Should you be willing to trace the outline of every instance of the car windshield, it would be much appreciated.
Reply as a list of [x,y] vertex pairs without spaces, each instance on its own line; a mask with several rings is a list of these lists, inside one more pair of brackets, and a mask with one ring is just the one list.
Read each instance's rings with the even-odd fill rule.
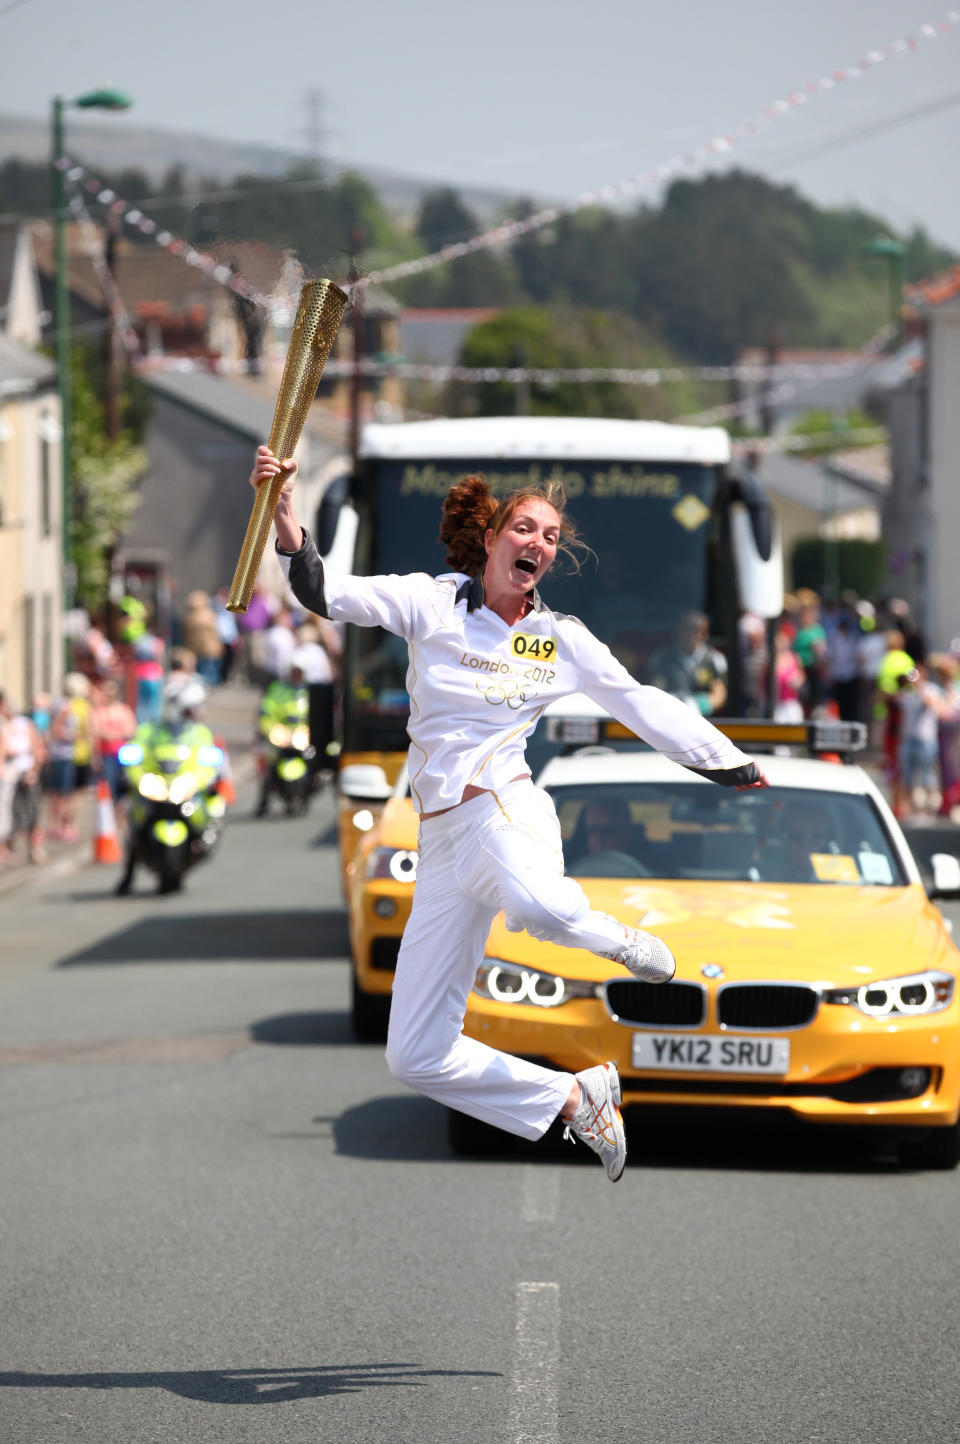
[[574,877],[615,877],[849,885],[904,886],[906,881],[901,863],[872,800],[864,795],[784,788],[739,793],[704,783],[598,783],[550,788],[561,823],[566,871]]

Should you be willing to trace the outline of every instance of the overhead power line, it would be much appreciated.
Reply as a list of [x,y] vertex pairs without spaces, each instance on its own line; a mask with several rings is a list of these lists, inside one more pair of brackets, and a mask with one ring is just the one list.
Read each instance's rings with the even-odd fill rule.
[[808,162],[882,135],[960,104],[960,91],[955,91],[926,104],[845,133],[819,141],[775,164],[777,170],[791,169]]

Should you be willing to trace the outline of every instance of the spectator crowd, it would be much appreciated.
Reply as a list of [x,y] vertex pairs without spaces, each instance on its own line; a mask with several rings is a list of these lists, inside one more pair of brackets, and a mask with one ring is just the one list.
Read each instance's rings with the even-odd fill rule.
[[[190,592],[168,647],[151,625],[149,609],[132,597],[121,602],[115,643],[94,623],[74,643],[74,669],[65,676],[60,696],[38,695],[21,704],[0,692],[0,865],[44,859],[46,840],[78,841],[78,800],[96,779],[105,778],[116,801],[123,791],[119,751],[141,723],[159,721],[164,695],[199,676],[208,691],[237,680],[264,690],[290,681],[329,692],[331,720],[342,642],[333,624],[295,609],[257,585],[246,614],[234,615],[226,609],[226,593]],[[809,589],[788,596],[783,614],[773,626],[748,613],[740,621],[740,661],[748,714],[790,722],[824,715],[867,724],[873,756],[881,760],[897,816],[930,813],[960,817],[960,637],[948,652],[930,653],[905,601],[894,599],[875,604],[850,593],[830,605]],[[707,715],[722,715],[727,703],[727,661],[710,643],[706,616],[690,612],[681,619],[675,639],[650,656],[648,680],[671,691]]]
[[784,722],[826,716],[867,724],[871,753],[880,759],[897,817],[935,813],[948,817],[960,806],[960,637],[947,652],[931,653],[907,603],[897,598],[874,603],[847,591],[837,604],[824,603],[814,591],[803,589],[787,598],[783,614],[773,628],[773,676],[769,673],[767,624],[748,614],[740,619],[740,650],[750,715],[771,715]]
[[296,675],[306,684],[335,684],[341,640],[330,622],[293,610],[258,586],[246,614],[236,616],[227,610],[225,589],[213,597],[198,589],[187,596],[182,615],[174,621],[170,646],[154,627],[150,607],[135,596],[124,597],[115,609],[112,641],[106,626],[89,620],[73,642],[73,669],[65,675],[59,695],[19,699],[0,693],[0,866],[45,860],[48,841],[80,841],[79,801],[95,782],[104,778],[116,803],[122,796],[124,784],[119,752],[141,724],[159,722],[164,701],[174,690],[199,677],[208,692],[235,680],[263,689]]

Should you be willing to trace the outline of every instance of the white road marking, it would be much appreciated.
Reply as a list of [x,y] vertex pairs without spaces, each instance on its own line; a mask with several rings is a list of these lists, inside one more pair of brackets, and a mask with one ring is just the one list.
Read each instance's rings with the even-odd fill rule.
[[522,1191],[522,1217],[524,1222],[531,1223],[553,1222],[556,1217],[558,1202],[558,1175],[555,1169],[527,1164],[523,1166]]
[[510,1444],[558,1444],[558,1382],[560,1347],[560,1286],[553,1282],[522,1282],[517,1284],[516,1344],[513,1374],[509,1437]]

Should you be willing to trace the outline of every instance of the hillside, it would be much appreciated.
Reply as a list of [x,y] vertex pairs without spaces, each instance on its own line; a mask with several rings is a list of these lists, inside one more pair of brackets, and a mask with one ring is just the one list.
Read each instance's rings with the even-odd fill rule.
[[[728,364],[744,347],[827,347],[857,350],[890,319],[890,281],[919,281],[958,260],[919,229],[900,238],[884,218],[855,208],[820,208],[795,189],[741,170],[673,182],[659,206],[641,205],[629,213],[599,208],[562,216],[508,248],[478,251],[390,286],[400,303],[414,307],[536,308],[567,317],[572,345],[561,346],[569,367],[586,347],[597,366],[617,335],[598,319],[579,325],[573,314],[578,308],[624,320],[621,365],[668,363]],[[377,270],[463,240],[505,215],[520,217],[540,208],[536,199],[427,186],[411,178],[341,171],[280,150],[231,145],[198,137],[78,122],[71,148],[90,162],[112,145],[116,166],[98,165],[100,177],[170,232],[201,248],[219,240],[258,240],[296,252],[309,272],[345,279],[358,244],[364,269]],[[6,131],[21,159],[3,158],[3,126],[0,121],[0,213],[8,217],[49,212],[49,169],[42,159],[23,159],[23,149],[35,152],[43,128],[35,121],[29,150],[29,127]],[[904,253],[899,273],[869,249],[879,234],[900,239]],[[556,347],[528,317],[526,345],[538,352]]]
[[[236,142],[185,131],[135,126],[116,116],[104,120],[74,112],[70,116],[69,137],[72,151],[88,165],[116,174],[137,169],[156,187],[173,167],[181,170],[188,190],[207,177],[224,184],[241,174],[277,179],[305,161],[304,152],[248,142]],[[386,206],[409,223],[423,195],[436,186],[436,182],[376,167],[352,165],[333,159],[324,164],[334,178],[347,169],[362,176],[376,191]],[[12,158],[35,164],[47,162],[50,146],[50,126],[43,120],[0,114],[0,163]],[[465,202],[483,219],[494,217],[511,198],[509,190],[474,188],[463,191]]]

